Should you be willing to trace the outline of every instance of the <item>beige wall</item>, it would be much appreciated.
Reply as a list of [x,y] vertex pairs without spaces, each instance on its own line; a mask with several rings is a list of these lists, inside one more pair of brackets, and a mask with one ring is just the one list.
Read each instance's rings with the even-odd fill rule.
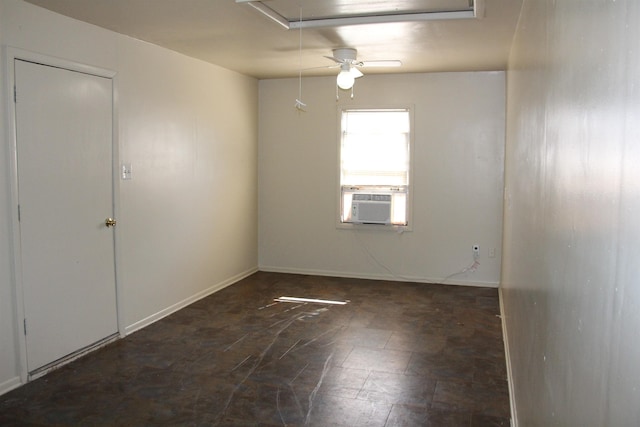
[[[54,14],[17,0],[0,0],[0,42],[9,46],[116,71],[117,111],[120,160],[132,163],[133,180],[119,182],[117,247],[120,299],[125,331],[130,332],[257,269],[257,193],[258,85],[256,80],[167,50]],[[3,133],[0,140],[0,393],[19,384],[20,362],[16,332],[10,243],[13,210],[10,201],[9,147],[13,139]],[[0,113],[11,100],[3,90]]]
[[640,186],[640,2],[633,0],[604,2],[525,0],[511,55],[508,76],[508,94],[504,247],[502,282],[513,384],[519,426],[635,426],[640,425]]
[[[368,75],[356,81],[354,100],[344,92],[336,103],[335,77],[305,78],[302,83],[303,101],[308,104],[307,112],[301,114],[293,107],[298,94],[298,79],[265,80],[260,82],[259,223],[259,260],[261,269],[344,276],[405,279],[436,282],[472,264],[472,244],[481,245],[480,267],[476,272],[453,276],[447,283],[497,286],[500,270],[505,94],[504,73],[498,72],[393,75]],[[401,234],[376,230],[345,230],[336,228],[338,180],[338,107],[343,105],[371,107],[408,106],[414,110],[413,197],[413,231]],[[496,258],[488,258],[489,248],[496,248]]]
[[[17,368],[17,344],[15,335],[14,308],[13,303],[14,299],[11,283],[12,272],[11,247],[9,243],[12,239],[11,226],[11,212],[6,202],[10,199],[10,187],[8,169],[8,159],[9,151],[4,138],[5,132],[5,122],[2,121],[3,125],[0,135],[0,261],[0,393],[11,387],[13,387],[19,383]],[[6,93],[6,86],[3,81],[0,90],[0,120],[4,119],[6,112],[6,101],[8,97]],[[2,28],[4,26],[6,11],[5,3],[0,0],[0,46],[4,45],[4,32]],[[2,68],[2,76],[6,74],[6,69]]]

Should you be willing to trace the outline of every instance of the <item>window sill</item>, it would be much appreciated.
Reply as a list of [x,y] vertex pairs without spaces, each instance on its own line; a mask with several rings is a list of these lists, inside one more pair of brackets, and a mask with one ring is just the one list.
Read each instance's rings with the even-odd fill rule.
[[384,224],[351,223],[347,222],[337,222],[336,228],[340,230],[361,230],[372,231],[391,232],[395,232],[399,234],[406,232],[411,232],[412,228],[408,225],[396,225],[392,224],[388,225]]

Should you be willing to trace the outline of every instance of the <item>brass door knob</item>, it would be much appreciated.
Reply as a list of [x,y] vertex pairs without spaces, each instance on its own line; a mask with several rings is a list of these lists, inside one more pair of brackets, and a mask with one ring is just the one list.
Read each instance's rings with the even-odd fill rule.
[[105,221],[105,225],[108,227],[114,227],[116,224],[116,220],[112,218],[107,218]]

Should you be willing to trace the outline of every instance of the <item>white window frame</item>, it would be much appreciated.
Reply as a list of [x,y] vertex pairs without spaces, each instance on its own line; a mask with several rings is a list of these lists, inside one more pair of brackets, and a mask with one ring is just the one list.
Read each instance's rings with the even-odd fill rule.
[[[413,195],[414,191],[413,168],[415,154],[414,147],[415,132],[413,106],[401,105],[403,106],[368,106],[344,105],[338,107],[337,116],[338,129],[337,130],[337,182],[336,227],[340,229],[364,229],[398,231],[411,231],[413,227]],[[349,187],[342,185],[342,120],[343,112],[348,111],[366,111],[368,110],[374,111],[397,110],[407,111],[409,115],[410,126],[409,135],[409,160],[408,185],[391,187],[385,189],[368,186],[357,187],[350,187],[360,193],[381,193],[386,194],[396,192],[406,193],[406,225],[392,224],[373,224],[349,222],[343,222],[342,216],[343,208],[343,187]]]

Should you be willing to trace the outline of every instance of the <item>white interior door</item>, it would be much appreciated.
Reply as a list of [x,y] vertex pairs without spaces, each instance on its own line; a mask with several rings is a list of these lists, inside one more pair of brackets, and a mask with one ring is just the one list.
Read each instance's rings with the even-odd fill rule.
[[22,277],[28,372],[35,371],[117,332],[117,317],[113,229],[105,225],[106,218],[113,216],[112,151],[112,126],[113,104],[112,79],[15,59],[16,101],[17,163]]

